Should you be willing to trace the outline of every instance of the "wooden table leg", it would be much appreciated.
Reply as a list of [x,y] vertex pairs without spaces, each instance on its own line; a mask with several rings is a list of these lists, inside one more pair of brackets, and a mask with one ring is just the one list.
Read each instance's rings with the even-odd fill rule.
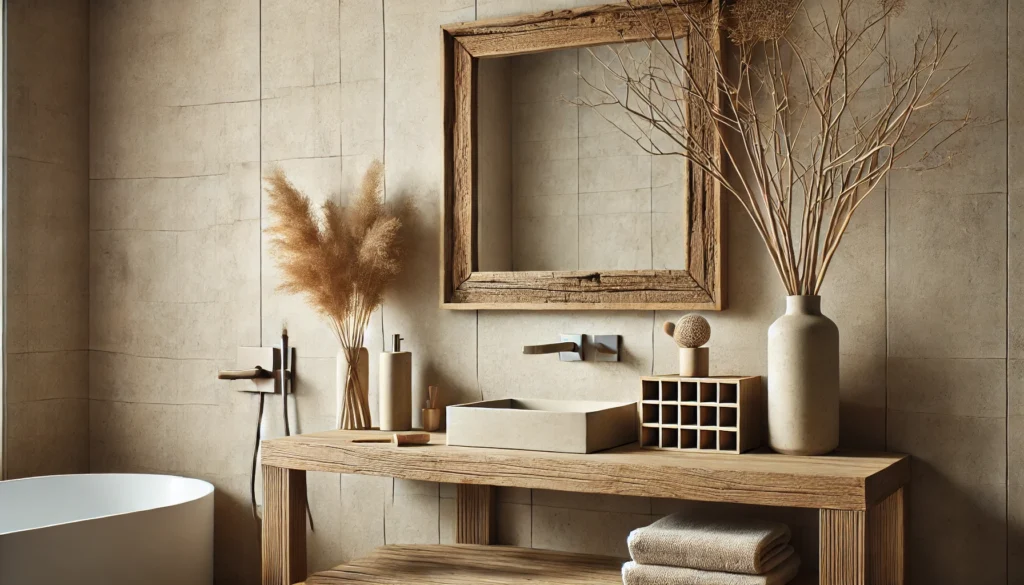
[[305,511],[306,471],[295,470],[262,465],[264,505],[262,528],[262,585],[291,585],[306,580],[306,520]]
[[905,550],[905,520],[904,490],[901,488],[866,511],[856,511],[823,509],[819,511],[819,568],[821,585],[904,585],[906,577]]
[[456,543],[461,544],[474,544],[488,545],[496,543],[496,488],[489,486],[458,484],[457,489],[457,524]]

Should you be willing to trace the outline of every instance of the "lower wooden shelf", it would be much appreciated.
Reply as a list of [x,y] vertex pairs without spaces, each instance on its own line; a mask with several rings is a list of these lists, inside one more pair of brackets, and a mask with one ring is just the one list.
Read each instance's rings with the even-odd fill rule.
[[[621,570],[622,560],[608,557],[501,546],[469,545],[389,545],[377,549],[368,556],[308,577],[304,585],[374,584],[379,585],[475,585],[483,583],[490,585],[621,585]],[[802,575],[791,583],[797,585],[810,585],[818,582],[815,575]]]

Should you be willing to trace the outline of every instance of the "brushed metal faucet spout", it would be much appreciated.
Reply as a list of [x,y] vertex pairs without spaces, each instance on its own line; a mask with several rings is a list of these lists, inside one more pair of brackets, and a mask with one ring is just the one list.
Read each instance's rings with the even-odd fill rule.
[[578,352],[581,350],[575,342],[561,342],[559,343],[554,343],[538,345],[532,345],[524,346],[523,350],[523,354],[530,355],[548,354],[564,352]]

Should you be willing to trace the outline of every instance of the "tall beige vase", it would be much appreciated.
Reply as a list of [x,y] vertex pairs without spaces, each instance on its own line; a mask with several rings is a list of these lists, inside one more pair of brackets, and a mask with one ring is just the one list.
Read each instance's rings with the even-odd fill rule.
[[833,451],[839,443],[839,332],[835,323],[821,313],[820,296],[787,296],[787,312],[772,324],[768,332],[768,425],[770,446],[777,452],[798,455],[821,455]]

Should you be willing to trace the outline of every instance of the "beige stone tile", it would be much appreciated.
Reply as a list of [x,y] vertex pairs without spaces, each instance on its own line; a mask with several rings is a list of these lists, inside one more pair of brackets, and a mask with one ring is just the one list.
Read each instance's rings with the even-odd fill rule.
[[[29,88],[32,101],[49,111],[78,112],[87,106],[80,101],[89,84],[89,3],[79,0],[61,2],[50,2],[37,5],[13,5],[7,8],[6,18],[11,27],[9,31],[6,71],[9,91],[16,92]],[[37,74],[41,69],[45,69],[46,75]]]
[[1009,359],[1007,365],[1008,416],[1019,416],[1024,415],[1024,360]]
[[7,290],[10,295],[51,295],[67,297],[88,294],[89,264],[85,260],[89,246],[89,234],[84,225],[85,220],[83,215],[81,228],[57,229],[28,219],[11,226],[7,235]]
[[34,353],[7,353],[5,360],[7,380],[5,386],[7,404],[44,400],[69,399],[89,399],[89,352],[83,350]]
[[[156,357],[143,357],[122,353],[115,353],[93,350],[88,355],[89,396],[94,400],[105,400],[127,402],[177,404],[219,404],[219,397],[251,387],[252,382],[246,381],[229,382],[217,380],[217,373],[221,366],[217,361],[200,359],[190,360],[181,360]],[[224,365],[224,369],[237,367],[233,358]]]
[[651,213],[651,232],[652,268],[656,270],[684,270],[688,269],[686,239],[684,228],[683,216],[675,213]]
[[488,18],[493,18],[540,11],[569,9],[575,6],[572,0],[477,0],[477,18],[481,19]]
[[497,538],[498,544],[531,548],[532,544],[532,507],[528,504],[522,504],[499,502],[497,506]]
[[189,475],[213,483],[215,489],[214,506],[214,550],[214,578],[216,582],[243,583],[259,581],[260,559],[259,522],[252,517],[249,481],[249,473],[233,476],[193,474]]
[[[514,141],[513,148],[513,160],[515,165],[524,166],[528,168],[551,161],[560,160],[577,161],[579,153],[579,144],[578,137],[574,135],[570,137],[549,140],[533,141]],[[575,193],[575,188],[571,189]]]
[[227,174],[193,177],[156,179],[96,180],[90,182],[89,211],[90,228],[95,231],[108,230],[196,230],[236,221],[258,219],[260,215],[261,184],[260,169],[257,163],[229,164]]
[[979,583],[994,584],[1006,582],[1007,558],[1006,487],[1003,481],[995,484],[959,483],[937,473],[919,473],[915,464],[915,478],[910,491],[908,553],[908,564],[913,567],[915,582],[940,584]]
[[648,212],[635,214],[615,214],[581,215],[579,219],[579,266],[581,270],[636,270],[651,269],[652,265],[651,216]]
[[424,481],[399,479],[394,479],[393,487],[395,496],[412,496],[417,495],[439,497],[439,484],[436,482],[430,482]]
[[342,559],[346,561],[365,556],[375,548],[385,544],[385,527],[384,516],[386,504],[386,494],[390,488],[391,478],[368,476],[342,475],[340,496],[344,521],[336,523],[343,525],[343,533],[338,542]]
[[652,204],[651,190],[646,188],[621,191],[579,193],[579,215],[616,214],[629,214],[650,213]]
[[90,71],[93,105],[102,102],[116,106],[136,104],[178,106],[258,99],[260,79],[260,2],[256,0],[227,0],[213,4],[192,0],[174,3],[125,3],[104,0],[91,5],[91,48]]
[[652,520],[651,514],[620,513],[549,507],[534,505],[533,509],[532,522],[532,543],[535,548],[620,557],[624,558],[629,556],[626,541],[629,531],[650,524]]
[[271,92],[265,90],[262,102],[261,131],[262,156],[263,162],[303,158],[340,156],[341,152],[341,95],[340,84],[282,89]]
[[[919,192],[904,192],[891,198],[890,205],[888,304],[889,355],[905,357],[1005,358],[1006,346],[1006,194],[942,196]],[[923,318],[920,307],[929,307],[929,318]]]
[[517,218],[513,226],[512,243],[513,269],[518,271],[541,270],[577,270],[579,265],[579,223],[577,217],[570,215]]
[[532,490],[523,488],[497,487],[497,498],[499,502],[507,503],[528,504],[532,503]]
[[343,553],[339,546],[345,535],[349,518],[343,511],[342,481],[344,476],[333,473],[321,473],[309,472],[307,476],[307,490],[310,514],[312,515],[315,531],[310,531],[307,524],[307,570],[311,573],[327,570],[344,562]]
[[[13,219],[8,227],[9,240],[14,239],[18,229],[40,225],[56,230],[87,230],[86,220],[89,214],[88,178],[83,168],[68,170],[59,165],[9,156],[7,162],[8,215]],[[81,151],[85,152],[86,146],[81,144]]]
[[[385,100],[386,176],[388,200],[408,203],[412,219],[408,234],[410,241],[435,242],[440,224],[438,203],[443,183],[442,162],[441,109],[436,106],[441,100],[440,69],[437,65],[437,54],[432,51],[388,51],[385,57],[387,91]],[[404,344],[413,354],[413,401],[419,404],[424,398],[427,386],[433,384],[441,386],[443,405],[479,398],[476,376],[476,317],[474,313],[437,311],[439,250],[437,245],[423,245],[411,250],[406,259],[406,268],[393,289],[386,296],[383,313],[384,334],[400,333],[407,339]],[[435,47],[441,23],[473,20],[474,2],[465,0],[403,1],[385,3],[385,39],[401,39],[401,46]],[[413,425],[419,424],[419,411],[413,410]]]
[[576,71],[579,66],[577,49],[563,49],[552,51],[518,56],[507,58],[511,65],[512,102],[518,104],[545,102],[550,103],[567,102],[576,98],[578,80]]
[[910,454],[914,457],[913,473],[916,477],[926,473],[940,475],[957,487],[975,484],[1006,484],[1006,420],[1002,417],[974,417],[927,413],[914,413],[889,410],[887,420],[887,448],[892,451]]
[[153,303],[99,299],[93,297],[90,306],[89,344],[93,350],[126,353],[143,356],[177,359],[212,359],[235,360],[238,345],[258,345],[257,341],[237,322],[225,322],[224,316],[234,312],[245,313],[241,308],[222,303]]
[[384,20],[383,9],[384,3],[373,0],[340,0],[340,53],[349,57],[341,60],[340,79],[344,82],[372,79],[382,80],[384,76],[384,35],[383,24]]
[[177,177],[224,174],[231,164],[258,161],[260,157],[260,103],[255,101],[234,103],[222,103],[185,107],[170,107],[135,105],[117,107],[112,104],[93,104],[90,110],[90,179]]
[[640,156],[623,156],[580,158],[580,184],[579,189],[581,193],[630,190],[634,189],[651,188],[651,157],[644,155]]
[[980,360],[968,359],[925,359],[889,358],[888,363],[888,405],[891,410],[919,413],[934,413],[952,415],[986,417],[1003,417],[1006,413],[1006,361],[997,359]]
[[600,494],[587,494],[561,491],[545,490],[533,490],[533,496],[532,503],[536,506],[542,506],[559,508],[639,514],[651,514],[651,498],[620,496]]
[[335,0],[319,0],[297,4],[283,0],[262,0],[260,8],[261,37],[260,44],[261,67],[260,72],[260,83],[264,92],[270,89],[319,86],[337,83],[340,79],[340,24],[339,3]]
[[439,544],[455,544],[457,533],[457,507],[455,499],[447,498],[441,498],[439,502]]
[[[1008,358],[1024,359],[1024,298],[1024,256],[1021,252],[1024,247],[1024,174],[1021,170],[1021,163],[1024,158],[1024,136],[1022,132],[1024,116],[1019,108],[1011,107],[1007,109],[1008,175],[1008,310]],[[1019,3],[1010,2],[1008,6],[1008,103],[1016,105],[1024,94],[1024,62],[1021,41],[1024,30],[1024,14]]]
[[[924,172],[900,172],[893,175],[889,182],[893,193],[924,190],[947,194],[1004,192],[1006,181],[1006,87],[1007,31],[1004,18],[994,22],[988,17],[992,13],[1005,13],[1007,3],[999,0],[985,0],[976,4],[969,14],[959,10],[960,4],[947,0],[935,0],[907,7],[907,13],[894,20],[890,35],[893,42],[892,50],[904,59],[911,55],[913,42],[923,22],[935,14],[956,14],[957,47],[947,61],[951,66],[969,64],[969,68],[949,86],[949,92],[939,109],[918,118],[916,124],[943,115],[957,117],[969,111],[982,122],[950,140],[932,158],[933,162],[940,161],[942,156],[952,154],[954,162],[936,170]],[[919,150],[931,147],[942,134],[923,144]],[[911,153],[906,160],[913,163],[919,153]]]
[[[528,197],[535,197],[557,195],[576,195],[579,183],[579,162],[575,159],[558,158],[560,159],[535,160],[528,162],[521,162],[516,158],[512,171],[514,208],[518,205],[519,200]],[[527,145],[532,146],[534,142]]]
[[683,204],[686,196],[687,182],[687,163],[679,156],[656,156],[651,159],[652,187],[652,207],[655,212],[678,215],[682,217],[686,210]]
[[579,130],[577,108],[574,104],[561,101],[548,101],[517,104],[512,105],[512,118],[513,140],[518,143],[557,140],[577,137]]
[[88,295],[83,293],[78,295],[25,295],[9,294],[7,300],[7,353],[78,350],[88,348],[88,324],[83,316],[89,313]]
[[525,194],[517,196],[512,203],[512,224],[520,224],[524,219],[533,218],[558,218],[565,221],[575,221],[577,216],[580,202],[579,194],[574,193],[543,195],[529,195]]
[[440,540],[440,500],[437,496],[415,495],[395,495],[386,501],[385,508],[385,536],[386,544],[438,544]]
[[[1020,551],[1024,545],[1024,486],[1018,485],[1009,485],[1007,492],[1008,514],[1007,521],[1008,527],[1007,551]],[[1008,583],[1020,582],[1024,577],[1024,558],[1019,554],[1012,552],[1008,557]]]
[[340,126],[342,154],[346,156],[362,154],[380,157],[383,151],[384,131],[383,117],[384,113],[384,82],[380,79],[368,79],[341,83],[340,89],[341,117]]
[[[651,355],[652,321],[649,313],[591,312],[534,312],[526,313],[484,312],[479,315],[480,388],[485,399],[496,399],[509,397],[622,401],[636,401],[638,376],[651,372]],[[522,346],[554,342],[563,334],[617,334],[622,336],[621,362],[593,362],[585,341],[586,360],[582,362],[561,362],[556,355],[522,355]]]
[[6,450],[8,479],[41,475],[84,473],[89,471],[89,428],[88,401],[79,399],[53,399],[8,404],[6,428],[7,439]]

